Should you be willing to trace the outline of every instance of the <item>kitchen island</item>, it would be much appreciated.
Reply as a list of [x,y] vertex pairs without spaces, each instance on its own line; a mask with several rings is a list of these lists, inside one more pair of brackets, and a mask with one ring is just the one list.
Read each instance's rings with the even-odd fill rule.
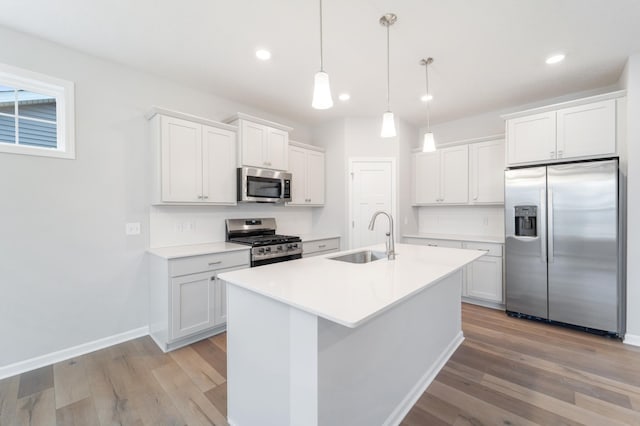
[[[362,264],[343,262],[330,258],[363,250],[354,250],[220,274],[220,278],[227,282],[228,421],[232,425],[390,425],[399,423],[462,341],[460,304],[463,267],[484,254],[479,251],[398,244],[396,260],[390,261],[385,258]],[[385,251],[381,245],[369,249]]]

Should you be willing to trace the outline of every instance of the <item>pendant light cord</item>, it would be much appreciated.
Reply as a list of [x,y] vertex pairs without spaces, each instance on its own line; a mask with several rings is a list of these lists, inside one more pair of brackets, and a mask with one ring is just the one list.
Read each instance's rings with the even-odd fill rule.
[[428,61],[425,65],[426,73],[426,86],[427,92],[426,96],[427,96],[427,130],[430,131],[430,101],[428,98],[430,96],[429,87],[429,79],[428,74],[429,76],[428,69],[429,64]]
[[387,29],[387,111],[390,111],[390,52],[389,31],[389,25],[388,23],[386,27]]
[[320,52],[321,66],[320,71],[324,73],[323,62],[323,21],[322,4],[322,0],[319,1],[320,7]]

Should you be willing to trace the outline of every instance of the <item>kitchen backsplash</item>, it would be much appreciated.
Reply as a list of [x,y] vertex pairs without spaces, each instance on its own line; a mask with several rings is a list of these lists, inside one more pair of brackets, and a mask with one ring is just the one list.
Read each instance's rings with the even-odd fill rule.
[[431,233],[461,235],[471,235],[494,236],[504,235],[504,208],[501,204],[500,206],[456,206],[420,207],[419,212],[418,229],[420,233]]
[[312,210],[305,207],[287,207],[279,205],[261,204],[242,204],[235,206],[224,207],[216,206],[151,206],[150,213],[150,247],[160,247],[225,241],[225,219],[234,218],[275,217],[277,224],[277,232],[281,234],[307,234],[312,232]]

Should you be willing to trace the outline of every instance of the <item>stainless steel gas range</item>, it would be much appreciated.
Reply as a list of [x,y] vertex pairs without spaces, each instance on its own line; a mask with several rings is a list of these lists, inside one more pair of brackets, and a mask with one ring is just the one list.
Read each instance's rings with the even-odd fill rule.
[[251,246],[251,267],[291,260],[302,258],[302,247],[301,238],[294,236],[280,235],[276,234],[276,223],[275,218],[253,218],[251,219],[228,219],[225,221],[226,225],[226,240],[230,242],[247,245]]

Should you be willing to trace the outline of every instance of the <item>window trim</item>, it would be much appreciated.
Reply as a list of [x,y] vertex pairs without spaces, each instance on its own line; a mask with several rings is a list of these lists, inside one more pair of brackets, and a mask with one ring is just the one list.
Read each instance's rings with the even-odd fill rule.
[[23,69],[0,63],[0,84],[19,89],[27,90],[51,96],[56,98],[56,130],[57,148],[51,148],[4,143],[0,143],[0,153],[8,153],[69,159],[75,159],[75,104],[74,83],[69,81]]

